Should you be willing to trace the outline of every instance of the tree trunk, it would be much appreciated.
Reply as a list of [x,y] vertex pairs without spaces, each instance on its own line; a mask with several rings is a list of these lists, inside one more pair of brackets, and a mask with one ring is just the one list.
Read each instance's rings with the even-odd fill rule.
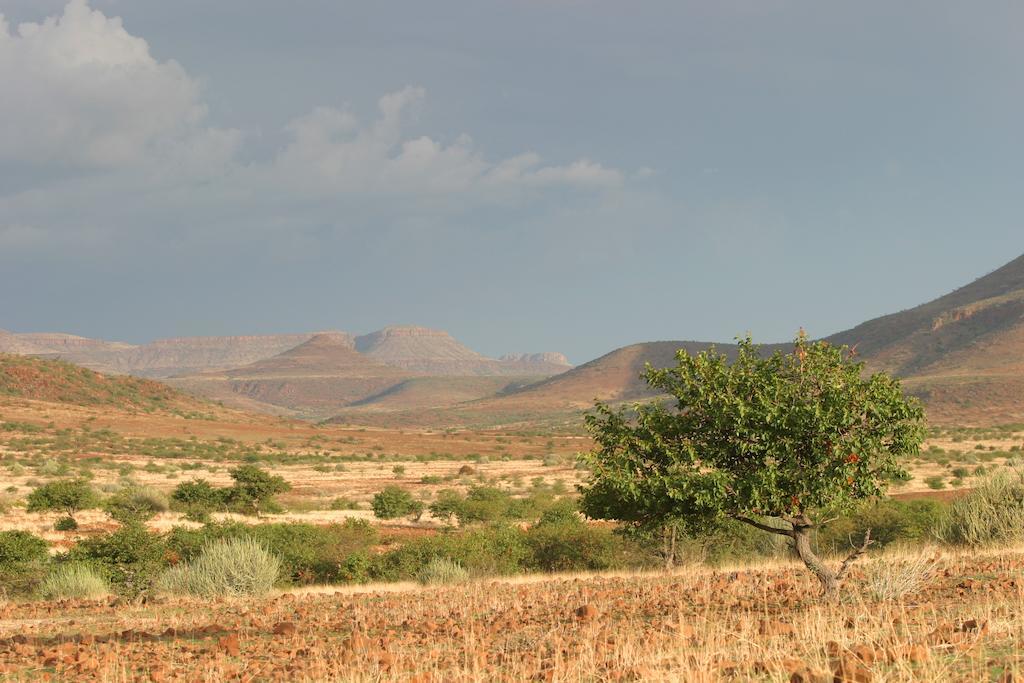
[[810,527],[794,525],[792,538],[794,542],[794,547],[799,558],[818,579],[822,586],[822,595],[830,597],[838,593],[840,580],[837,572],[832,570],[813,552],[810,542]]

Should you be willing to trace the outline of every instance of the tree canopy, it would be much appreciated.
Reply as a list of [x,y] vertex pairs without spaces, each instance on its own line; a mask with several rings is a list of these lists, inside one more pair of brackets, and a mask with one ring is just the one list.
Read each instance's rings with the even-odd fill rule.
[[801,331],[791,352],[763,356],[750,338],[740,339],[734,360],[712,348],[694,356],[680,349],[676,366],[665,369],[646,368],[644,376],[650,387],[672,398],[616,410],[600,402],[586,422],[598,445],[586,458],[593,476],[583,490],[582,510],[591,517],[620,520],[640,527],[677,523],[695,531],[707,529],[730,517],[768,532],[790,536],[799,555],[820,580],[826,593],[836,590],[851,560],[866,549],[869,537],[837,572],[827,568],[811,551],[807,533],[827,517],[850,509],[860,501],[882,495],[889,481],[904,475],[900,460],[917,452],[924,436],[923,413],[916,400],[903,396],[898,380],[884,373],[868,374],[850,349],[808,339]]

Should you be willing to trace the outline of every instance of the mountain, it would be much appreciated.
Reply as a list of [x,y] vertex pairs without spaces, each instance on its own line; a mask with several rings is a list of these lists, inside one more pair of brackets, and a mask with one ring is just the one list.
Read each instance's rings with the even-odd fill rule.
[[0,335],[0,353],[10,353],[39,356],[54,359],[62,359],[86,367],[101,371],[110,369],[109,364],[121,354],[135,347],[130,344],[93,339],[62,333],[35,333],[17,334],[6,332]]
[[301,344],[280,354],[237,368],[221,372],[211,372],[165,380],[173,386],[236,406],[249,409],[270,406],[307,417],[322,417],[361,399],[384,391],[407,379],[410,373],[378,362],[356,351],[351,336],[337,333],[318,334]]
[[169,377],[188,373],[235,368],[276,355],[308,341],[313,334],[295,334],[203,337],[173,338],[157,340],[134,348],[118,356],[112,363],[114,370],[128,374],[152,377]]
[[989,424],[1024,421],[1024,255],[1002,267],[946,295],[911,309],[870,320],[849,330],[828,337],[828,341],[855,346],[870,368],[887,370],[902,377],[907,390],[921,397],[932,421],[971,424]]
[[497,360],[486,357],[464,346],[444,331],[415,326],[390,326],[378,331],[355,338],[355,348],[360,352],[385,364],[418,374],[434,376],[498,376],[551,375],[568,370],[571,366],[563,355],[555,353],[539,354],[512,354]]

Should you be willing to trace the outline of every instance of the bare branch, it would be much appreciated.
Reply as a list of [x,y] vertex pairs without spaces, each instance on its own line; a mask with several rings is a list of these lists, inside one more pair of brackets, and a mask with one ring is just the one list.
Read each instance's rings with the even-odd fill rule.
[[842,581],[855,560],[866,552],[867,548],[875,542],[871,538],[871,529],[868,529],[860,546],[854,549],[852,553],[843,561],[836,575],[836,581]]
[[793,537],[794,532],[790,529],[777,528],[757,521],[752,519],[737,515],[734,515],[733,518],[759,529],[767,532],[782,535],[789,537]]

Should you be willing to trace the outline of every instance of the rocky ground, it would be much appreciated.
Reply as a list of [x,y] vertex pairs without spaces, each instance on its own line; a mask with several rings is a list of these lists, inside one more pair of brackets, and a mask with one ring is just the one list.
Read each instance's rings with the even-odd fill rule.
[[[608,681],[631,680],[714,681],[1013,681],[1024,669],[1023,551],[974,556],[889,557],[861,564],[840,602],[821,602],[810,577],[792,565],[731,570],[683,570],[671,575],[524,578],[433,588],[404,586],[334,589],[248,601],[152,600],[135,605],[118,600],[91,602],[0,602],[0,672],[8,680],[296,681],[300,680],[389,681]],[[880,590],[904,594],[881,599]]]

